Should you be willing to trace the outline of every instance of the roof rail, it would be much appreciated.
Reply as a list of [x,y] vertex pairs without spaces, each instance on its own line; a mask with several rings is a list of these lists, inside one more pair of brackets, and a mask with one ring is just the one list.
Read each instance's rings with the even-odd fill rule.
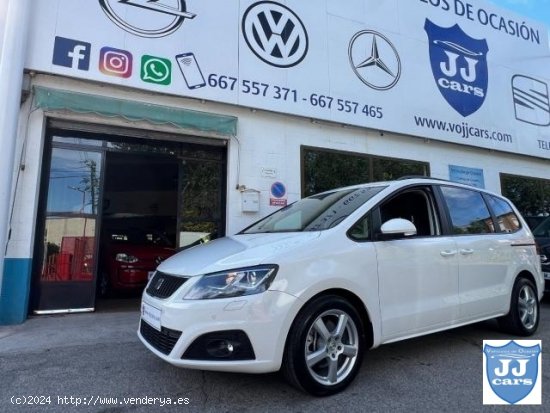
[[406,175],[395,179],[397,180],[416,179],[426,179],[442,181],[447,182],[451,182],[451,181],[444,179],[440,178],[436,178],[428,176],[422,175]]

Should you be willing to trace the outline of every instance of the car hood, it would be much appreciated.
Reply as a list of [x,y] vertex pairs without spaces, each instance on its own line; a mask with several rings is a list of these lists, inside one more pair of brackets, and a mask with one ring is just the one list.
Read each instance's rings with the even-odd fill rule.
[[158,266],[158,270],[169,274],[187,276],[192,276],[255,265],[271,263],[277,264],[276,258],[287,251],[296,249],[302,245],[312,241],[320,236],[320,232],[301,232],[299,233],[277,233],[241,234],[222,238],[183,251],[171,257]]

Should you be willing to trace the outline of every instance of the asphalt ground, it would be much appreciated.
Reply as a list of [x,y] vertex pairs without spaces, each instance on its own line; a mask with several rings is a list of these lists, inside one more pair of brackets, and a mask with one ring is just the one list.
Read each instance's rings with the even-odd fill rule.
[[537,333],[532,339],[542,339],[542,406],[483,406],[482,401],[482,343],[484,339],[508,339],[513,338],[499,332],[495,323],[491,321],[383,346],[368,352],[358,377],[345,392],[326,398],[313,398],[288,386],[278,374],[254,375],[220,373],[178,369],[162,361],[145,349],[136,335],[139,319],[139,302],[135,300],[122,300],[97,313],[32,317],[22,325],[0,327],[0,412],[100,412],[104,413],[127,412],[367,412],[546,412],[550,411],[550,297],[541,303],[541,322]]

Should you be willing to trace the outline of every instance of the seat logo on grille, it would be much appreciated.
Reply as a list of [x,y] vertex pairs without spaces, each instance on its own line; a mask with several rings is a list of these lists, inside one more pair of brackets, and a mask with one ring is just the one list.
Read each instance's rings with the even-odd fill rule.
[[158,291],[159,289],[160,291],[160,289],[164,283],[165,279],[163,278],[162,278],[158,280],[154,288],[154,289]]

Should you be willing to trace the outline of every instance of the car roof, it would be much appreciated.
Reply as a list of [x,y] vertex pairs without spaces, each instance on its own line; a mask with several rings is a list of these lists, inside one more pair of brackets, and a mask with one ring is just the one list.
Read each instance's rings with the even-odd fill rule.
[[443,179],[430,177],[418,176],[406,176],[395,180],[371,182],[367,183],[348,186],[339,188],[335,188],[321,193],[327,193],[339,190],[350,190],[371,187],[378,187],[383,186],[394,189],[405,187],[417,184],[431,184],[448,185],[483,192],[500,198],[507,199],[500,194],[489,191],[485,189]]

